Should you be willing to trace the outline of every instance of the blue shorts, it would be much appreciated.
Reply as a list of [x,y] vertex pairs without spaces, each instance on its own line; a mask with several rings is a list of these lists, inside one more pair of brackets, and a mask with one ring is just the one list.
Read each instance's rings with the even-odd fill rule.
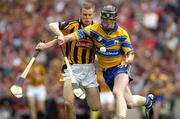
[[121,68],[117,66],[111,68],[105,69],[103,71],[103,76],[107,85],[108,85],[111,90],[113,90],[114,82],[115,77],[119,74],[122,73],[128,73],[129,77],[130,80],[128,81],[132,81],[133,80],[132,75],[132,65],[128,65],[130,66],[123,67]]

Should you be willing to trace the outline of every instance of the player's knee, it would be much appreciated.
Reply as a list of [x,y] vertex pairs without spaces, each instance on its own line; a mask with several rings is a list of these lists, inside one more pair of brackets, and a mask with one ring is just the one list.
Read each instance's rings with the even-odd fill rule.
[[99,105],[95,105],[97,106],[92,106],[90,107],[92,111],[99,111],[101,106]]
[[28,104],[31,109],[34,109],[35,107],[35,103],[33,103],[29,102]]
[[70,107],[74,106],[74,101],[72,100],[66,100],[65,99],[64,104],[66,107]]
[[137,103],[135,100],[130,100],[132,101],[127,101],[127,105],[128,109],[134,108]]
[[117,98],[123,96],[123,93],[117,90],[113,90],[113,94],[115,98]]
[[91,108],[92,111],[99,111],[99,108]]
[[133,108],[133,104],[131,103],[127,103],[127,105],[128,109],[132,109]]

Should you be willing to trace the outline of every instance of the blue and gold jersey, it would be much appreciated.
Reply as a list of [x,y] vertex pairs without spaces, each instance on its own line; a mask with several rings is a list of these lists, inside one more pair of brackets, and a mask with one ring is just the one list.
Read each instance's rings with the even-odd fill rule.
[[[134,51],[131,44],[130,39],[127,32],[116,24],[113,30],[110,34],[107,33],[102,29],[101,24],[95,24],[86,27],[83,29],[79,30],[76,32],[74,32],[74,34],[77,40],[80,40],[85,38],[88,37],[92,39],[94,44],[94,48],[95,48],[98,59],[99,64],[101,68],[110,68],[118,65],[123,61],[127,54],[129,54],[134,55]],[[101,52],[100,49],[101,47],[105,47],[106,49],[106,51],[105,52]]]

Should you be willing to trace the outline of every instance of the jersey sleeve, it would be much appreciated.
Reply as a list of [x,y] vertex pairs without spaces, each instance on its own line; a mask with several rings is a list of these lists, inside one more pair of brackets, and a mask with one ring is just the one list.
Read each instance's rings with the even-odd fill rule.
[[69,22],[70,21],[64,21],[62,22],[58,22],[59,24],[59,29],[62,30],[63,30],[68,26]]
[[74,31],[75,38],[76,36],[76,40],[82,40],[88,38],[90,35],[91,26],[92,25],[88,26],[82,29],[80,29],[75,32]]
[[76,21],[72,21],[66,20],[68,21],[59,22],[59,28],[63,33],[64,34],[66,35],[73,32],[75,29],[75,27],[79,26],[77,24],[79,23]]
[[127,32],[124,32],[124,35],[127,37],[122,44],[122,48],[126,55],[134,55],[135,53],[135,52],[132,46],[129,36]]

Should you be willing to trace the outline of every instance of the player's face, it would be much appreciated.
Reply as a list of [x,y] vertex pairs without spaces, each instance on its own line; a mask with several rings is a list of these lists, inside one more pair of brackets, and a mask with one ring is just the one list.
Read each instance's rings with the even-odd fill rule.
[[92,23],[94,16],[94,9],[82,9],[80,15],[82,19],[83,24],[86,26],[90,25]]
[[116,22],[116,20],[108,19],[103,19],[102,17],[101,22],[102,24],[104,29],[106,30],[110,30],[113,29]]

